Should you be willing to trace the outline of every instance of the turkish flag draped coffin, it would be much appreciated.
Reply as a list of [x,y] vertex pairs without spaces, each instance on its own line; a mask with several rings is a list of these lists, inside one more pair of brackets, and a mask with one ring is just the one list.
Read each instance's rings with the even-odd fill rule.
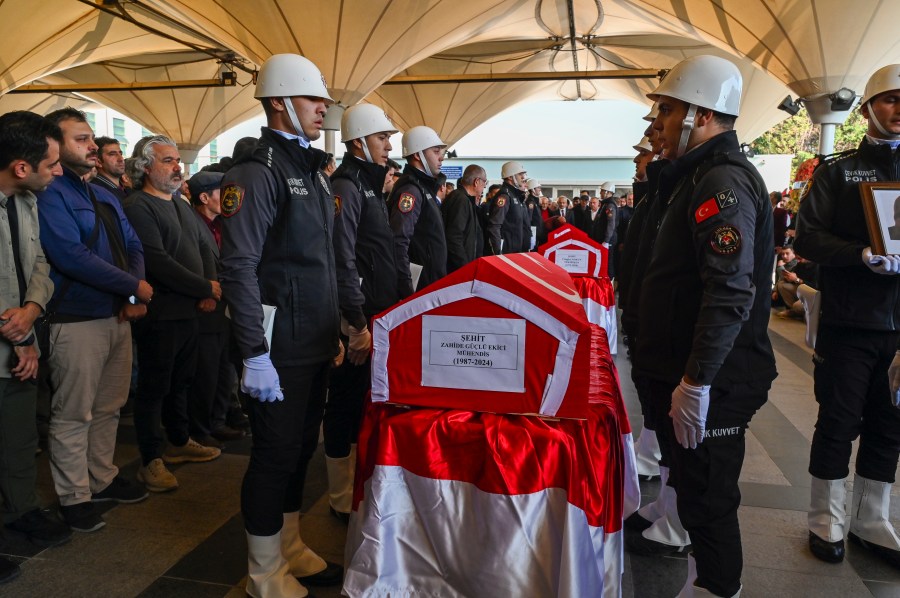
[[594,391],[589,385],[590,328],[580,296],[565,271],[534,253],[483,257],[436,282],[373,319],[372,401],[500,413],[536,414],[569,418],[587,418],[587,402]]
[[[635,473],[629,470],[630,430],[605,331],[587,322],[581,301],[568,274],[539,256],[523,254],[485,258],[434,284],[375,319],[372,402],[368,403],[360,433],[353,506],[347,540],[343,592],[349,596],[620,596],[623,565],[622,517],[635,509],[640,497]],[[524,391],[471,388],[482,381],[449,381],[426,370],[432,363],[455,365],[454,378],[465,378],[470,368],[482,368],[498,378],[495,362],[513,369],[504,345],[512,346],[524,329]],[[447,357],[436,348],[490,353]],[[473,357],[492,362],[481,367],[465,360]],[[480,321],[481,319],[521,320],[515,324]],[[517,380],[505,377],[497,384],[512,386]],[[556,389],[551,381],[563,378],[567,384]],[[558,417],[533,417],[532,413],[554,414]],[[562,399],[546,401],[553,391]]]
[[615,306],[615,293],[611,281],[608,276],[608,250],[600,244],[591,239],[584,233],[570,224],[550,232],[548,241],[538,249],[539,253],[568,272],[583,300],[584,308],[589,321],[600,326],[606,331],[610,350],[613,355],[617,355],[617,320]]

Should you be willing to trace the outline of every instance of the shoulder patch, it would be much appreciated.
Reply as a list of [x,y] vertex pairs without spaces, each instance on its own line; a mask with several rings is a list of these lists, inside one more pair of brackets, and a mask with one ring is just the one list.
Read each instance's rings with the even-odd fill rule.
[[506,202],[506,197],[502,195],[497,198],[496,203],[497,207],[501,207],[505,206]]
[[699,224],[720,212],[719,206],[715,198],[710,198],[699,206],[694,213],[694,217],[695,223]]
[[709,241],[710,248],[716,253],[723,255],[731,255],[737,252],[741,246],[741,235],[737,228],[729,224],[715,228],[710,236]]
[[715,194],[715,200],[720,210],[738,205],[738,200],[732,188],[728,188]]
[[612,208],[607,206],[604,211],[605,214],[607,218],[612,218],[613,214]]
[[221,213],[223,217],[227,218],[232,216],[240,210],[244,196],[244,188],[236,184],[228,184],[222,188],[221,195]]
[[336,217],[341,214],[342,204],[342,198],[338,195],[334,195],[334,216]]
[[415,196],[409,193],[402,193],[398,201],[398,208],[401,213],[407,213],[411,212],[415,204],[416,199]]

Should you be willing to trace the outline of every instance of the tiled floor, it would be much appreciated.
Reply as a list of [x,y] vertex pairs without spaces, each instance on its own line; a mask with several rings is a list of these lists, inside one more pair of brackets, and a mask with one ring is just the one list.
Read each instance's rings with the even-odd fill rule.
[[[232,443],[221,458],[208,464],[185,465],[175,469],[181,488],[171,493],[152,496],[138,505],[104,506],[107,526],[93,534],[76,534],[71,544],[41,551],[19,537],[4,536],[0,551],[24,563],[22,577],[0,588],[0,597],[73,597],[212,598],[245,596],[242,587],[246,570],[246,549],[239,509],[239,486],[247,461],[249,440]],[[743,598],[857,596],[900,597],[900,571],[893,570],[854,545],[849,545],[846,563],[830,566],[811,557],[806,546],[806,509],[810,484],[806,468],[816,409],[812,388],[810,352],[803,343],[803,324],[773,317],[769,331],[777,355],[779,374],[767,404],[752,421],[747,441],[747,456],[741,482],[743,499],[740,513],[744,544]],[[324,462],[320,451],[311,468],[302,524],[304,539],[327,559],[342,561],[345,526],[329,515],[324,492]],[[687,574],[684,558],[651,558],[626,555],[623,597],[674,597]],[[133,427],[127,418],[121,424],[117,460],[127,475],[133,475],[137,466]],[[635,434],[641,425],[637,400],[630,381],[628,363],[622,350],[617,360]],[[45,504],[54,503],[46,452],[38,457],[40,476],[39,493]],[[312,593],[318,598],[340,596],[339,588],[316,588]],[[658,482],[641,484],[646,499],[658,492]],[[900,520],[900,499],[891,507],[894,520]]]

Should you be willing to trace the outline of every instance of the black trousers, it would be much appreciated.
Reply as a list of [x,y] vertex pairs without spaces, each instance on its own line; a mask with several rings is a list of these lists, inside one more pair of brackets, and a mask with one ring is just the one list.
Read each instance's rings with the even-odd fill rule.
[[711,389],[705,439],[696,449],[685,449],[677,443],[669,414],[673,385],[650,380],[649,391],[657,420],[657,433],[663,458],[670,466],[669,483],[676,489],[679,519],[690,535],[697,568],[697,584],[718,595],[732,596],[740,589],[743,560],[739,523],[737,512],[741,498],[738,482],[745,453],[745,431],[753,415],[766,402],[770,384],[757,385],[735,384]]
[[865,478],[893,484],[900,451],[900,410],[894,407],[891,400],[887,370],[896,352],[899,333],[886,331],[872,331],[826,326],[821,326],[818,333],[814,358],[815,396],[820,408],[811,447],[809,474],[824,480],[844,479],[848,476],[852,442],[859,436],[860,440],[856,463],[856,472]]
[[196,371],[191,383],[188,400],[191,435],[196,438],[207,436],[217,427],[224,425],[225,415],[230,404],[235,378],[235,370],[230,360],[229,347],[229,330],[227,326],[221,331],[201,333],[197,359]]
[[351,444],[356,443],[359,432],[365,398],[371,387],[370,370],[370,360],[359,366],[351,364],[346,357],[341,366],[331,373],[327,403],[325,409],[323,425],[325,455],[334,458],[342,458],[349,455]]
[[248,402],[252,433],[252,448],[248,468],[243,480],[241,495],[241,508],[247,532],[257,536],[272,536],[282,528],[284,513],[300,511],[307,466],[318,445],[319,429],[322,422],[331,360],[316,365],[277,368],[284,395],[283,401],[263,402],[253,399]]
[[199,336],[197,319],[185,320],[141,320],[134,325],[133,330],[136,337],[140,364],[134,412],[134,421],[139,447],[144,465],[162,455],[163,436],[159,427],[162,423],[169,442],[176,446],[183,446],[189,439],[187,404],[187,390],[195,371]]

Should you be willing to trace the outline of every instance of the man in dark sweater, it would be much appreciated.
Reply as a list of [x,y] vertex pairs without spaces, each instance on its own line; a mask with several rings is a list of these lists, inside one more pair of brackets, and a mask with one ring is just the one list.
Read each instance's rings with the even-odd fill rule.
[[[179,151],[173,141],[163,136],[153,136],[138,150],[135,172],[139,175],[133,182],[136,190],[125,201],[125,213],[143,243],[147,278],[155,290],[154,301],[148,305],[148,316],[134,326],[140,366],[134,418],[142,462],[137,476],[152,492],[175,489],[179,484],[163,463],[202,462],[218,458],[221,450],[199,444],[189,436],[187,409],[187,388],[195,370],[199,337],[198,310],[212,313],[221,297],[221,288],[216,278],[214,254],[201,233],[198,222],[187,202],[173,200],[173,194],[182,184]],[[161,419],[170,445],[164,454],[162,450]]]

